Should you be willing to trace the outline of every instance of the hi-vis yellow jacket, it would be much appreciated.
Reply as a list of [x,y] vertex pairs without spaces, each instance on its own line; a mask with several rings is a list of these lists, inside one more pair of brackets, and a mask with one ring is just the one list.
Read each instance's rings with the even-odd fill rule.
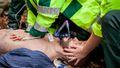
[[[101,15],[100,16],[101,18],[108,12],[112,10],[120,10],[120,3],[119,5],[120,1],[120,0],[97,0],[100,5],[100,10],[101,14],[100,12]],[[100,24],[98,23],[100,22],[95,21],[97,22],[93,24],[92,27],[94,34],[100,37],[102,37],[102,34],[101,29],[102,29]]]
[[[102,33],[101,28],[102,30],[100,23],[98,22],[99,18],[101,18],[108,12],[112,10],[120,10],[120,3],[119,5],[120,1],[118,0],[74,0],[76,1],[71,0],[67,0],[64,4],[64,5],[61,11],[65,16],[71,20],[78,26],[82,28],[87,31],[91,31],[89,32],[93,31],[95,35],[100,36],[98,37],[102,37]],[[74,8],[70,8],[71,3],[76,3],[75,1],[79,2],[80,5],[81,3],[81,8],[80,6],[79,10],[77,10],[78,5],[75,4],[71,6]],[[72,16],[71,13],[72,13],[74,12],[74,13]],[[76,9],[77,11],[75,11]],[[70,10],[67,10],[68,9]]]
[[86,0],[46,0],[48,1],[44,0],[28,0],[26,1],[28,8],[28,17],[27,21],[29,24],[29,26],[34,26],[35,29],[39,31],[46,32],[48,29],[52,24],[53,23],[54,23],[56,18],[58,18],[59,13],[61,13],[69,19],[73,21],[76,25],[86,30],[90,30],[89,29],[93,23],[94,20],[97,16],[100,10],[99,5],[95,0],[88,0],[90,1]]
[[42,32],[46,32],[47,30],[55,20],[58,16],[60,12],[60,8],[61,8],[65,0],[26,0],[27,5],[28,9],[28,12],[27,21],[29,25],[28,30],[27,28],[28,32],[31,28],[32,27],[34,27],[35,30]]
[[97,21],[99,17],[101,17],[105,15],[108,11],[118,9],[120,8],[118,4],[115,3],[120,3],[120,1],[118,0],[28,0],[26,1],[28,8],[28,17],[27,21],[29,24],[29,26],[33,26],[35,30],[43,32],[46,32],[50,26],[51,26],[53,22],[54,23],[56,18],[58,18],[59,14],[60,13],[61,13],[76,24],[77,26],[82,28],[87,31],[91,31],[91,27],[92,27],[94,34],[100,37],[102,37],[101,26]]

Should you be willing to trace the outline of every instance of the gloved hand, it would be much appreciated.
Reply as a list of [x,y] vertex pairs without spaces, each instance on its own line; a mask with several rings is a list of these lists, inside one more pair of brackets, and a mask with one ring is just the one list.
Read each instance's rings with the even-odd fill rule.
[[49,33],[47,32],[41,32],[37,30],[33,27],[32,27],[29,32],[32,36],[36,37],[41,36],[39,37],[44,37],[46,33]]

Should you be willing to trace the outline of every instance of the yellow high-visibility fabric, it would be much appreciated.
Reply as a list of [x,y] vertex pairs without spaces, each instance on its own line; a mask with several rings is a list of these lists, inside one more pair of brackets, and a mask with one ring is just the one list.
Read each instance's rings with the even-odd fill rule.
[[[91,29],[91,25],[95,22],[94,21],[98,15],[99,11],[100,11],[100,7],[99,3],[95,0],[77,0],[79,3],[80,4],[83,6],[77,11],[76,12],[73,16],[70,17],[70,20],[74,22],[77,26],[82,28],[87,31],[87,29],[88,31],[90,27]],[[66,9],[68,6],[69,8],[69,6],[72,1],[73,0],[69,0],[65,1],[65,2],[61,11],[62,14]],[[75,8],[71,9],[71,10],[75,10],[73,9]],[[77,6],[72,5],[75,7]]]
[[[101,12],[101,17],[102,17],[108,12],[112,10],[120,10],[120,0],[99,0],[100,4]],[[92,27],[93,29],[94,34],[100,37],[102,37],[102,34],[101,29],[102,29],[100,24],[96,22],[97,23],[94,23]]]
[[[58,18],[58,15],[52,14],[43,13],[39,12],[36,19],[36,23],[37,23],[41,26],[46,27],[44,28],[49,28],[52,24],[53,23],[54,23],[56,18]],[[65,0],[51,0],[50,5],[49,7],[52,8],[59,8],[59,10],[62,6]],[[41,4],[40,6],[42,6]],[[38,0],[38,2],[39,2],[39,1]],[[39,5],[39,4],[38,3],[38,5]]]

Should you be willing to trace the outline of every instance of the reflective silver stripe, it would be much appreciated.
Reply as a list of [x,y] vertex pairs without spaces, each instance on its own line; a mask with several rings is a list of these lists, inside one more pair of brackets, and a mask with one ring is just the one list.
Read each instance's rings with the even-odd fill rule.
[[42,32],[47,32],[47,29],[46,28],[41,26],[40,26],[37,22],[34,26],[35,29]]
[[53,8],[42,6],[38,6],[38,11],[37,9],[38,13],[39,13],[39,12],[47,14],[52,14],[59,15],[60,11],[60,9],[58,8]]
[[31,31],[29,30],[33,27],[29,25],[28,26],[26,30],[27,31]]

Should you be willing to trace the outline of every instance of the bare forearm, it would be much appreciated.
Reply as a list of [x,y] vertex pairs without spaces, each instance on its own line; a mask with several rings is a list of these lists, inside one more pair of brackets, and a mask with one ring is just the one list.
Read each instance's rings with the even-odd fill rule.
[[83,47],[83,51],[86,55],[92,51],[94,49],[95,49],[96,46],[101,42],[101,38],[97,36],[93,35],[95,34],[93,32],[90,37],[87,41],[85,45]]

